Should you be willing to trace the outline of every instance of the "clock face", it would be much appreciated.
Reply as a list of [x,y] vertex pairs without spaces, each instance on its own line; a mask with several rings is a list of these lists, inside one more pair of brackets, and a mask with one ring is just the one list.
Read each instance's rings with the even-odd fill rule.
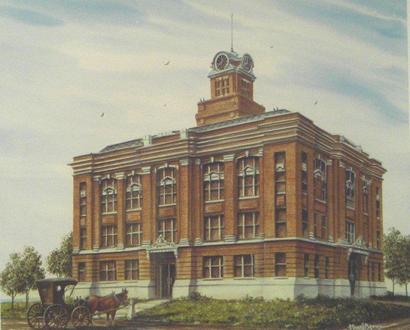
[[252,58],[249,55],[245,54],[242,59],[242,67],[247,71],[251,71],[253,68],[253,62]]
[[215,66],[217,70],[222,70],[226,68],[228,64],[228,58],[225,54],[222,54],[218,55],[215,61]]

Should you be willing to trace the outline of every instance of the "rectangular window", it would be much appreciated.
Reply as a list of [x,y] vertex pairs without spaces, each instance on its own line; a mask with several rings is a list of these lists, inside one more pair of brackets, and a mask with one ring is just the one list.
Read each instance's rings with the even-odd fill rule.
[[87,213],[87,197],[86,184],[85,182],[81,182],[80,185],[80,204],[79,202],[80,210],[80,217],[86,217]]
[[363,213],[368,214],[369,210],[369,197],[367,189],[366,191],[363,191],[362,198],[362,209]]
[[87,238],[87,231],[86,227],[80,227],[80,249],[84,249],[86,248]]
[[381,282],[382,278],[381,263],[377,263],[377,276],[379,282],[380,280]]
[[177,193],[176,186],[176,170],[172,167],[166,167],[158,170],[157,175],[158,202],[159,205],[172,205],[176,204]]
[[99,264],[99,277],[100,281],[112,281],[116,280],[116,265],[115,261],[101,261]]
[[286,266],[287,268],[286,257],[286,253],[275,253],[275,276],[282,277],[288,276],[287,275],[287,271]]
[[314,260],[314,272],[315,278],[319,278],[320,276],[320,257],[319,255],[315,255]]
[[324,274],[326,279],[330,278],[329,277],[330,265],[330,259],[329,257],[325,257],[325,265]]
[[117,193],[115,180],[111,179],[106,179],[102,181],[101,198],[101,211],[104,215],[104,213],[109,213],[116,212],[117,208]]
[[129,210],[137,210],[141,209],[142,205],[142,200],[143,196],[142,192],[141,177],[138,175],[133,175],[128,177],[127,176],[126,189],[126,209]]
[[102,247],[115,247],[117,244],[117,227],[114,225],[107,225],[102,227],[102,243],[101,241]]
[[237,277],[253,277],[254,275],[254,256],[252,255],[237,255],[239,256],[234,256],[234,276]]
[[327,189],[327,180],[326,161],[320,158],[316,158],[314,161],[314,193],[315,199],[322,201],[326,201]]
[[302,151],[301,156],[301,189],[302,193],[307,193],[308,189],[308,183],[307,166],[308,158],[306,153]]
[[203,257],[203,277],[206,278],[223,278],[223,257],[221,256],[209,256],[207,257]]
[[348,243],[353,244],[355,241],[355,224],[351,221],[346,221],[346,237],[345,235],[346,240]]
[[307,238],[308,236],[308,210],[305,208],[303,208],[302,211],[302,229],[303,237]]
[[376,231],[376,247],[377,249],[381,249],[381,240],[380,231]]
[[80,262],[78,265],[78,281],[81,282],[85,282],[86,280],[86,264],[84,262]]
[[259,197],[259,158],[250,156],[249,157],[238,159],[238,197]]
[[346,206],[352,208],[356,207],[355,206],[355,174],[352,168],[347,168],[345,171],[345,198]]
[[176,242],[176,222],[175,218],[169,218],[165,219],[160,219],[158,222],[158,237],[162,237],[165,241],[170,242]]
[[138,280],[139,278],[139,260],[125,260],[125,280]]
[[218,241],[223,239],[224,235],[224,219],[222,215],[213,215],[215,216],[211,216],[205,217],[205,221],[204,236],[205,241]]
[[203,169],[204,193],[204,201],[218,201],[224,199],[224,163],[220,162],[216,162],[204,165]]
[[142,231],[141,224],[139,223],[131,223],[126,225],[126,245],[130,247],[131,246],[137,246],[142,244],[142,237],[143,233]]
[[318,218],[318,214],[316,213],[314,213],[314,217],[313,230],[313,234],[315,238],[318,238],[318,223],[319,219]]
[[372,262],[371,265],[371,277],[372,281],[375,281],[376,280],[375,271],[375,263]]
[[380,218],[381,214],[381,204],[380,189],[378,186],[376,189],[376,217],[379,218]]
[[309,275],[309,256],[308,254],[304,254],[304,277],[308,277]]
[[259,221],[258,219],[259,217],[257,212],[248,212],[244,213],[239,213],[238,216],[238,231],[239,239],[249,239],[256,238],[259,233]]

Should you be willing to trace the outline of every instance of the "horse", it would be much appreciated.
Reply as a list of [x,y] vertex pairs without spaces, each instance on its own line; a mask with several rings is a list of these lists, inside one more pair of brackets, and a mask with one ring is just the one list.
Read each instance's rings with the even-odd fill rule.
[[[127,289],[123,289],[121,293],[117,294],[113,293],[106,296],[102,296],[92,295],[88,297],[87,302],[88,307],[92,316],[96,312],[105,312],[107,317],[106,321],[110,326],[113,325],[116,312],[119,306],[126,303],[128,299],[128,293]],[[109,321],[109,316],[111,316],[111,321]]]

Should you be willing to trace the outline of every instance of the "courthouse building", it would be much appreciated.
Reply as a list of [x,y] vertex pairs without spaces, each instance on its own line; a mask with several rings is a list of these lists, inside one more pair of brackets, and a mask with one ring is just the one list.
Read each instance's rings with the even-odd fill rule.
[[154,298],[187,296],[193,292],[219,298],[236,298],[246,296],[293,298],[299,295],[357,296],[361,297],[385,293],[382,246],[383,227],[382,210],[382,177],[385,171],[382,165],[345,137],[326,132],[300,113],[278,109],[270,112],[254,101],[254,85],[253,60],[249,54],[221,51],[214,56],[209,74],[211,97],[198,103],[196,127],[157,135],[152,135],[108,146],[98,152],[75,157],[72,163],[74,185],[73,246],[73,275],[81,282],[78,288],[84,296],[91,292],[102,294],[127,287],[131,297]]

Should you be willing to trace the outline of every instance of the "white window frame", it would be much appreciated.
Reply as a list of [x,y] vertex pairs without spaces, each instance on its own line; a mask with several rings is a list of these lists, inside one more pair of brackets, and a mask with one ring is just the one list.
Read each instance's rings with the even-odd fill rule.
[[[176,205],[177,196],[176,173],[176,168],[172,167],[163,167],[158,169],[157,175],[158,185],[157,184],[158,190],[158,206],[169,206]],[[170,197],[172,203],[167,203],[167,197]],[[170,187],[170,191],[167,193],[167,187]]]
[[[204,187],[204,196],[205,202],[212,201],[220,201],[224,200],[224,162],[215,162],[209,163],[204,165],[203,181]],[[212,194],[213,190],[217,192],[217,198],[215,199],[212,198]],[[217,182],[216,183],[216,189],[213,188],[213,183]],[[208,195],[208,198],[205,196]],[[212,167],[217,167],[215,168]]]
[[[138,223],[127,223],[126,226],[126,242],[127,246],[138,246],[142,244],[142,238],[143,234],[142,227],[141,223],[137,222]],[[135,229],[132,227],[136,227]],[[136,242],[133,241],[136,240]]]
[[[237,163],[238,173],[238,194],[239,198],[259,197],[260,185],[259,157],[255,156],[249,156],[238,159],[238,165]],[[250,177],[252,181],[251,186],[250,184],[251,190],[250,194],[247,193],[248,187],[246,182],[248,177]]]
[[[117,226],[115,225],[103,225],[102,228],[101,239],[102,237],[101,246],[105,248],[113,247],[117,246],[118,242],[118,237]],[[109,244],[112,240],[113,244]]]
[[[246,240],[247,239],[252,239],[256,238],[259,233],[259,213],[257,212],[243,212],[238,214],[238,238]],[[252,227],[252,236],[250,237],[246,237],[246,228],[249,228],[247,227]],[[251,225],[246,223],[247,218],[250,214],[252,221]]]
[[[205,217],[204,236],[204,240],[207,241],[218,241],[223,240],[224,236],[224,219],[223,215],[210,215],[212,216],[207,216]],[[217,229],[218,231],[218,239],[214,240],[212,238],[212,231],[214,230]],[[213,224],[213,220],[217,220],[217,224],[215,227]]]
[[115,188],[115,183],[114,179],[104,179],[102,183],[101,200],[101,210],[102,214],[105,214],[116,213],[117,209],[117,191]]
[[355,241],[355,224],[353,221],[347,220],[346,221],[346,229],[345,227],[346,235],[346,241],[351,244],[353,244]]
[[[124,279],[127,280],[139,280],[139,273],[140,275],[139,266],[139,259],[126,259],[124,263]],[[131,278],[126,277],[128,276],[126,275],[131,274]],[[134,271],[136,274],[135,279],[134,276]]]
[[[203,278],[210,279],[219,279],[223,278],[224,258],[223,256],[207,256],[203,257]],[[215,277],[212,276],[212,269],[213,269],[217,267],[219,276]],[[208,269],[208,277],[205,277],[205,269]],[[218,261],[214,264],[213,261]]]
[[[255,268],[254,255],[250,254],[248,255],[235,255],[234,258],[234,277],[239,278],[253,278],[255,275]],[[251,267],[251,275],[249,276],[245,276],[245,267]],[[241,269],[241,273],[239,277],[236,274],[236,269],[239,265]],[[247,258],[250,257],[250,263],[245,263],[245,258]],[[236,262],[237,260],[241,260],[240,261],[238,266]]]
[[[106,260],[108,261],[100,261],[99,268],[99,280],[102,281],[115,281],[116,279],[116,262],[111,260]],[[111,273],[113,274],[113,279],[109,278]],[[103,277],[102,275],[103,273],[104,275]]]
[[141,176],[139,175],[132,175],[127,178],[126,199],[127,210],[139,210],[142,208],[143,190],[142,192]]
[[[176,231],[177,233],[176,224],[176,219],[174,218],[166,218],[162,219],[158,219],[158,238],[161,234],[163,239],[169,242],[174,243],[176,242]],[[167,233],[171,233],[170,238],[171,236],[171,240],[167,240],[166,237],[167,237]],[[171,223],[170,224],[170,228],[167,227],[167,222]]]

